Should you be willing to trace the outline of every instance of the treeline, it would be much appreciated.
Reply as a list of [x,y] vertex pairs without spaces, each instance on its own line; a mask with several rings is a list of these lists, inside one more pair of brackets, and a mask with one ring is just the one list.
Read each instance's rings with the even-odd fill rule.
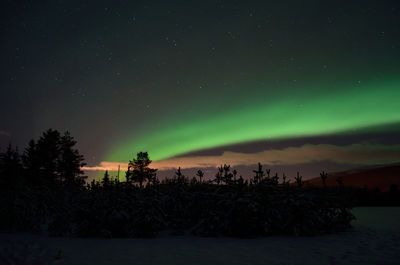
[[188,233],[203,236],[224,236],[249,237],[281,234],[292,235],[311,235],[341,231],[349,227],[353,218],[350,209],[357,201],[352,189],[341,187],[304,187],[301,174],[297,174],[294,184],[289,182],[284,174],[281,181],[277,174],[272,175],[259,164],[252,177],[246,180],[228,165],[220,166],[212,180],[205,180],[204,173],[200,170],[191,178],[185,176],[179,168],[172,177],[159,180],[156,169],[151,168],[151,160],[146,152],[140,152],[131,160],[125,173],[126,181],[121,182],[117,177],[111,177],[106,171],[102,180],[86,183],[81,167],[85,165],[83,157],[75,147],[76,142],[68,132],[62,134],[54,130],[48,130],[36,141],[32,140],[22,154],[10,146],[0,157],[0,179],[1,183],[0,212],[0,229],[4,231],[23,231],[44,232],[54,236],[107,237],[152,237],[163,231],[176,235]]
[[15,191],[30,187],[43,187],[52,188],[60,186],[69,187],[81,187],[85,185],[86,176],[84,176],[81,167],[85,165],[84,158],[75,147],[76,142],[69,132],[62,134],[56,130],[49,129],[45,132],[42,135],[37,141],[31,140],[28,145],[20,155],[17,147],[13,148],[10,143],[5,152],[0,152],[0,191]]

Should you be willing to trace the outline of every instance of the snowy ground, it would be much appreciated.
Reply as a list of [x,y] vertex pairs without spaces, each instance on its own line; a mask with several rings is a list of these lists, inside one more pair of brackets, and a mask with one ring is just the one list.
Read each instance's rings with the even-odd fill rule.
[[[4,234],[0,235],[0,264],[63,264],[67,265],[84,264],[96,265],[115,264],[121,265],[160,264],[274,264],[374,264],[378,265],[393,264],[400,264],[400,207],[368,207],[364,208],[356,208],[352,211],[359,219],[353,223],[354,228],[344,233],[311,237],[274,237],[251,239],[217,238],[202,238],[189,236],[175,237],[162,236],[154,239],[85,239],[55,238],[31,235],[12,235]],[[35,263],[39,258],[41,262]]]

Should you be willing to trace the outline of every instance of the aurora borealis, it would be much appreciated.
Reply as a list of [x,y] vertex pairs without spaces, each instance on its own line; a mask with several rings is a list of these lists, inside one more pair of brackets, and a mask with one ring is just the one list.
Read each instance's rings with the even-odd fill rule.
[[155,160],[165,159],[193,151],[220,146],[260,140],[321,135],[326,134],[338,133],[348,130],[354,130],[367,127],[395,123],[400,121],[399,101],[400,95],[400,82],[379,83],[332,93],[326,92],[321,95],[300,95],[294,98],[278,100],[276,104],[255,99],[250,106],[238,107],[216,114],[208,113],[194,117],[190,117],[186,120],[179,120],[176,124],[170,122],[141,137],[136,138],[132,143],[124,142],[110,157],[109,161],[118,161],[129,155],[130,150],[149,150]]
[[[250,166],[249,158],[274,163],[272,156],[282,150],[294,152],[303,159],[289,159],[285,152],[278,164],[301,168],[306,164],[310,175],[322,169],[332,170],[397,161],[400,141],[400,4],[396,1],[236,1],[203,1],[195,3],[184,1],[46,1],[9,0],[0,2],[0,64],[2,71],[0,78],[0,145],[2,149],[10,142],[21,147],[48,128],[71,131],[87,161],[89,171],[111,162],[125,163],[140,151],[148,151],[152,159],[163,165],[168,161],[181,164],[210,166],[209,159],[233,164],[232,151],[238,165]],[[322,146],[324,151],[323,159],[317,159]],[[366,149],[369,157],[361,156]],[[350,152],[355,145],[357,153]],[[327,169],[321,167],[337,165]]]

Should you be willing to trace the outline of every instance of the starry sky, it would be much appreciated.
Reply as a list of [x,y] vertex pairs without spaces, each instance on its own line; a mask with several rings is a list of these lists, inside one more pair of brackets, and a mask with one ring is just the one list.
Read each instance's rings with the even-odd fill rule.
[[3,149],[10,141],[22,149],[31,138],[36,138],[48,128],[71,132],[88,164],[86,171],[92,174],[125,165],[138,151],[148,151],[157,168],[167,170],[180,166],[185,169],[202,168],[213,170],[221,163],[232,164],[244,173],[259,161],[279,172],[293,172],[300,170],[310,177],[323,170],[336,171],[357,167],[400,162],[400,3],[396,1],[363,0],[345,1],[141,1],[116,0],[112,1],[58,0],[49,1],[3,0],[0,4],[0,145]]

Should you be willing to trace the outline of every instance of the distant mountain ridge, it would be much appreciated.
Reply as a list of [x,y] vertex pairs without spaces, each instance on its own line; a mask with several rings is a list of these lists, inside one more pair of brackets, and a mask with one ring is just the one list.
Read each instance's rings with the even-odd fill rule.
[[[373,189],[377,188],[382,191],[388,191],[391,185],[396,185],[400,188],[400,162],[395,164],[383,165],[377,165],[375,166],[358,168],[340,172],[329,173],[326,182],[326,186],[339,186],[338,182],[338,178],[342,178],[344,186],[349,186],[353,187]],[[306,186],[322,186],[322,181],[320,177],[319,177],[304,181]]]

